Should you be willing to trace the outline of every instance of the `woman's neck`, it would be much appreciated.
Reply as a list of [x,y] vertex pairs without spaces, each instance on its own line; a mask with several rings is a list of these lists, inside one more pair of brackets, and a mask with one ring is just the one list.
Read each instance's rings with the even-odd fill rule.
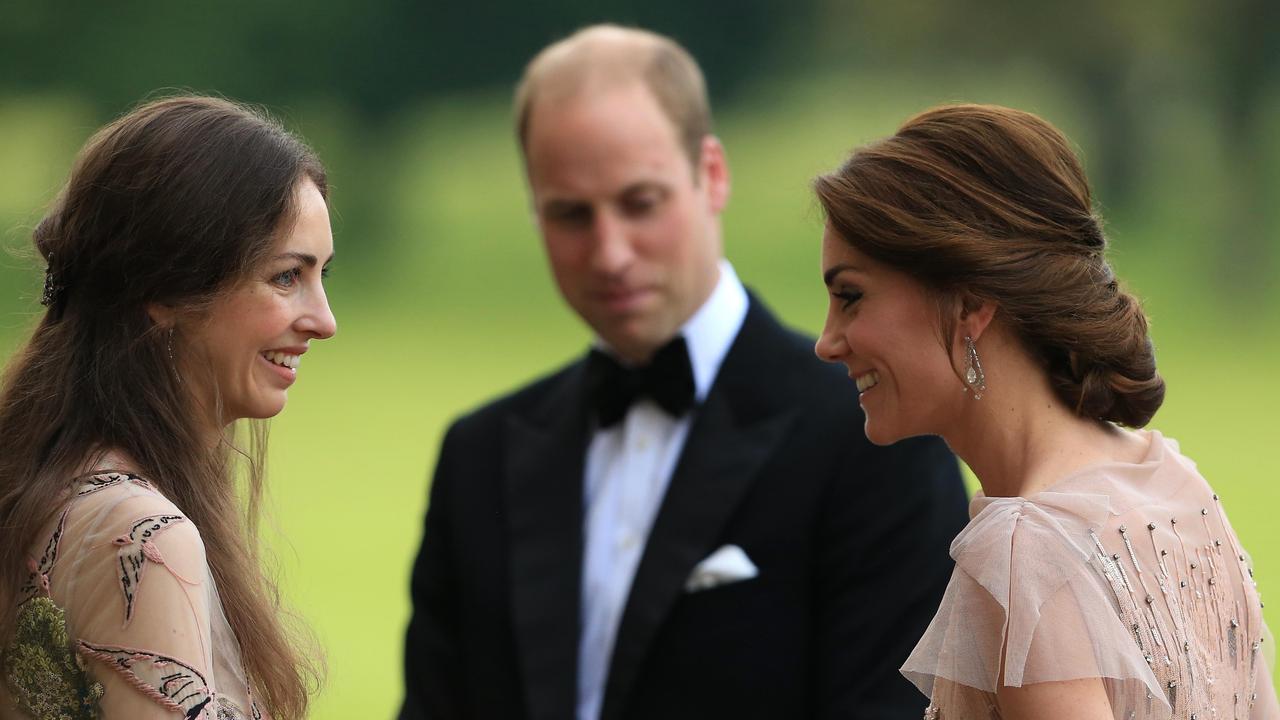
[[1141,439],[1108,423],[1079,417],[1057,396],[1042,369],[1029,361],[1019,362],[1000,362],[1001,373],[990,372],[988,391],[981,400],[971,400],[953,432],[943,434],[948,443],[977,476],[985,495],[993,497],[1028,497],[1046,489],[1073,472],[1096,463],[1112,460],[1138,460],[1144,451]]

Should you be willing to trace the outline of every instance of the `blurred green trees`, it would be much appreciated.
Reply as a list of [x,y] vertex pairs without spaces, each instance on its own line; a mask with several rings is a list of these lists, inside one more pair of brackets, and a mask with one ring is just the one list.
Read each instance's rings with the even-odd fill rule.
[[[509,91],[528,57],[545,43],[587,23],[604,20],[644,25],[671,34],[689,47],[704,65],[717,103],[735,103],[759,78],[868,73],[978,78],[1018,71],[1033,75],[1069,108],[1102,202],[1113,215],[1149,213],[1154,191],[1195,212],[1177,224],[1213,233],[1213,250],[1203,258],[1208,275],[1225,292],[1247,303],[1260,301],[1262,289],[1277,272],[1275,190],[1275,142],[1271,137],[1280,102],[1280,4],[1266,0],[1227,0],[1213,4],[1182,0],[1083,0],[1067,3],[1008,0],[793,0],[743,0],[730,5],[704,0],[555,0],[547,3],[318,0],[303,5],[275,0],[226,0],[220,3],[100,2],[3,2],[0,16],[0,98],[59,95],[85,103],[89,124],[101,122],[161,88],[214,92],[276,108],[308,134],[317,104],[342,113],[345,134],[377,141],[404,113],[460,95]],[[376,223],[378,199],[363,181],[343,195],[344,210],[357,224]],[[1209,177],[1177,177],[1186,156],[1202,155],[1217,168]],[[949,100],[975,99],[958,88]]]
[[[310,135],[316,105],[341,113],[345,134],[377,142],[406,112],[478,91],[503,94],[513,86],[526,59],[545,43],[587,23],[604,20],[644,25],[670,34],[688,46],[703,64],[718,104],[737,102],[761,78],[870,73],[930,77],[963,75],[972,78],[1020,72],[1034,76],[1068,107],[1102,202],[1113,215],[1150,213],[1154,191],[1193,212],[1176,225],[1213,234],[1213,249],[1202,258],[1208,278],[1244,304],[1258,302],[1280,266],[1276,248],[1276,143],[1271,137],[1280,102],[1280,5],[1269,0],[1024,2],[1017,0],[792,0],[743,0],[728,5],[707,0],[555,0],[547,3],[318,0],[303,5],[277,0],[227,0],[217,3],[3,1],[0,14],[0,99],[55,95],[85,104],[87,123],[97,124],[159,89],[191,89],[269,105]],[[344,210],[355,223],[376,223],[378,199],[363,181],[343,195]],[[1209,176],[1178,177],[1188,155],[1216,168]],[[957,86],[951,100],[976,99]],[[357,162],[379,150],[353,152]]]

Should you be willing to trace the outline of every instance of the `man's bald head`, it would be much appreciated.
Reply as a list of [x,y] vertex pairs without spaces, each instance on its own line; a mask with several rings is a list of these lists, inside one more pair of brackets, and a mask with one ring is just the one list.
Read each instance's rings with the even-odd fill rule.
[[543,49],[526,67],[515,96],[516,129],[522,150],[526,151],[534,106],[541,103],[559,104],[585,92],[595,93],[639,82],[644,85],[654,97],[677,132],[682,148],[693,166],[699,162],[703,138],[711,132],[710,108],[703,76],[692,56],[672,39],[649,31],[605,24],[587,27]]

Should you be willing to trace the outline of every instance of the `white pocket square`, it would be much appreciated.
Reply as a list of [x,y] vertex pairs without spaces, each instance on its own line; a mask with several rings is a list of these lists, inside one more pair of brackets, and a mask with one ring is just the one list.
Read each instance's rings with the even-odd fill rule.
[[699,563],[691,573],[685,584],[685,592],[695,592],[709,589],[726,584],[746,580],[757,577],[759,571],[740,546],[730,544],[723,546]]

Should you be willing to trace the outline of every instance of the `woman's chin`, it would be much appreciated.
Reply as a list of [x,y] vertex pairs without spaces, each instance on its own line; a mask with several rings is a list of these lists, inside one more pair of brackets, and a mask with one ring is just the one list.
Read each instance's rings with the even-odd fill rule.
[[257,419],[264,420],[273,418],[283,412],[286,404],[285,398],[281,398],[279,402],[271,404],[262,408],[259,412],[254,415],[252,419]]
[[885,446],[890,445],[901,439],[901,436],[888,431],[882,424],[877,424],[869,416],[864,426],[864,431],[867,438],[871,443],[880,446]]
[[872,416],[868,414],[864,426],[864,432],[868,440],[872,443],[879,446],[887,446],[908,438],[929,434],[921,428],[905,428],[900,425],[893,426],[883,421],[878,421]]
[[282,412],[286,404],[287,397],[285,391],[280,391],[278,397],[268,398],[261,398],[250,406],[237,409],[225,419],[224,424],[229,425],[240,420],[264,420],[273,418]]

